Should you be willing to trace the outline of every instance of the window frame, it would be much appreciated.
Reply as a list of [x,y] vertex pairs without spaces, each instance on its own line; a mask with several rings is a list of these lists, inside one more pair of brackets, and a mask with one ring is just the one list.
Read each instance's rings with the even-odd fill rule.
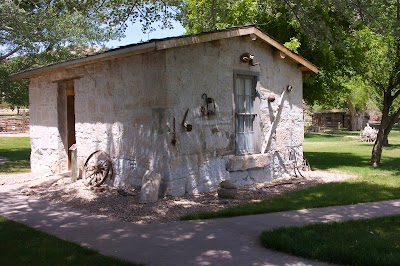
[[[259,73],[250,71],[241,71],[236,70],[234,73],[233,100],[234,106],[233,106],[235,129],[235,154],[239,156],[243,155],[254,154],[260,153],[260,121],[259,113],[260,107],[259,82]],[[244,95],[239,95],[245,98],[249,96],[253,98],[252,103],[252,110],[248,111],[244,105],[242,110],[238,110],[238,104],[237,83],[240,78],[244,80],[251,78],[252,82],[252,90],[250,95],[246,95],[246,88],[244,85]],[[240,141],[242,140],[239,134],[247,134],[247,138],[251,135],[251,141],[249,142],[253,144],[252,149],[243,148],[244,145],[241,145]],[[250,132],[238,132],[241,130],[245,129],[246,121],[248,122],[251,121],[252,134],[248,134]],[[244,116],[241,126],[239,116]],[[245,105],[246,104],[246,100],[244,100]],[[248,117],[252,116],[252,118]]]

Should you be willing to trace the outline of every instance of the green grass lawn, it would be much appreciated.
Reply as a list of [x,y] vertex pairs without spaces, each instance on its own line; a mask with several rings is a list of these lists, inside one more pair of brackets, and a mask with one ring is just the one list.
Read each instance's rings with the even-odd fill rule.
[[400,261],[400,216],[387,217],[374,219],[344,222],[325,224],[319,224],[302,227],[297,227],[281,228],[270,231],[265,231],[261,236],[261,242],[265,247],[299,256],[342,265],[399,265]]
[[371,143],[362,143],[356,139],[346,138],[339,136],[331,136],[311,134],[306,134],[304,146],[305,155],[314,170],[335,171],[348,172],[360,177],[356,179],[352,179],[340,182],[325,184],[280,195],[260,202],[229,208],[216,212],[198,213],[185,216],[180,219],[184,220],[197,219],[206,219],[222,217],[227,217],[256,214],[299,209],[351,204],[356,203],[387,200],[400,198],[400,132],[394,131],[389,137],[389,146],[384,148],[381,164],[379,168],[375,169],[369,166],[369,162],[373,144]]
[[372,151],[373,143],[360,142],[358,139],[354,139],[336,136],[327,136],[312,134],[305,134],[304,152],[306,157],[309,161],[313,169],[332,171],[340,171],[352,173],[365,177],[390,176],[400,176],[400,132],[396,131],[390,134],[389,139],[389,145],[383,148],[381,163],[380,168],[372,168],[369,164]]
[[26,172],[30,171],[30,137],[0,137],[0,157],[5,157],[9,159],[5,164],[0,164],[0,174],[12,174]]
[[339,130],[328,130],[330,131],[320,132],[321,135],[330,135],[347,136],[360,136],[360,131],[355,131]]
[[[121,261],[117,259],[104,256],[94,251],[66,241],[61,240],[55,237],[28,227],[24,225],[8,220],[0,216],[0,248],[1,252],[0,261],[0,265],[135,265],[130,263]],[[10,174],[30,171],[30,141],[29,137],[0,137],[0,156],[8,158],[10,160],[4,164],[0,165],[0,174]]]
[[[269,199],[262,202],[226,209],[219,212],[195,214],[184,217],[181,219],[201,219],[236,216],[308,208],[350,204],[354,203],[395,199],[400,198],[400,131],[394,130],[389,137],[390,145],[384,148],[380,167],[376,169],[369,166],[369,162],[373,144],[360,142],[356,139],[339,136],[306,134],[304,147],[305,155],[309,160],[314,170],[335,171],[347,172],[358,176],[358,178],[337,183],[325,184],[292,192]],[[284,228],[262,233],[261,240],[266,247],[304,257],[338,264],[353,265],[399,265],[400,257],[400,216],[389,217],[369,220],[329,224],[313,225],[300,228]]]
[[1,252],[0,261],[0,265],[88,265],[136,265],[113,258],[104,256],[94,251],[70,242],[64,241],[40,231],[31,228],[19,223],[14,222],[0,216],[0,248]]
[[[302,227],[283,228],[264,232],[261,237],[262,244],[269,248],[308,258],[339,264],[350,265],[399,265],[400,259],[400,216],[389,217],[358,221],[313,225]],[[307,157],[315,169],[331,171],[343,171],[359,175],[359,180],[351,180],[334,184],[323,185],[303,191],[295,192],[310,197],[303,199],[313,201],[313,197],[323,205],[343,204],[400,198],[400,131],[394,130],[389,137],[390,145],[384,148],[380,167],[376,169],[369,166],[370,157],[373,143],[361,143],[351,139],[339,137],[312,135],[306,135],[305,151]]]

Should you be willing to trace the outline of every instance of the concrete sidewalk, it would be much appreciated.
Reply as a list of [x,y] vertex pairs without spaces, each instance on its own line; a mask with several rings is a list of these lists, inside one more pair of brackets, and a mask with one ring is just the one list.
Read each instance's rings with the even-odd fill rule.
[[28,137],[30,136],[29,132],[21,133],[7,133],[1,132],[0,135],[0,137]]
[[265,249],[259,243],[259,235],[263,230],[285,226],[368,218],[400,214],[400,200],[303,210],[202,221],[174,222],[165,224],[141,225],[114,221],[102,216],[94,215],[79,211],[60,205],[51,204],[45,201],[27,197],[19,193],[21,186],[0,186],[0,215],[52,234],[62,239],[78,243],[96,250],[105,255],[109,255],[133,262],[139,262],[149,265],[328,265],[323,263],[308,260]]

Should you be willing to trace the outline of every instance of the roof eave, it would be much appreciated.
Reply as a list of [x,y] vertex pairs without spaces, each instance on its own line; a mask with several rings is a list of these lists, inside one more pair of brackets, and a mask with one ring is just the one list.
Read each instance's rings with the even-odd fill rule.
[[305,74],[312,73],[318,74],[318,68],[306,59],[292,52],[277,41],[259,29],[253,26],[247,26],[243,27],[235,28],[203,34],[164,39],[166,40],[159,40],[118,49],[111,51],[86,57],[37,68],[21,72],[11,75],[12,80],[28,79],[42,74],[48,72],[75,67],[79,66],[126,56],[129,55],[138,54],[156,50],[162,50],[206,42],[215,41],[229,38],[249,35],[253,34],[276,49],[285,54],[289,58],[298,63],[300,71]]
[[300,65],[300,70],[304,73],[313,73],[317,74],[318,72],[318,68],[313,64],[301,56],[291,51],[274,39],[257,28],[253,28],[254,32],[258,37],[272,46],[283,53],[290,58],[296,62]]
[[51,72],[62,69],[68,69],[74,67],[95,63],[129,55],[139,54],[151,51],[156,50],[156,43],[146,43],[139,45],[125,48],[112,51],[106,53],[102,53],[81,58],[78,58],[74,60],[58,63],[21,72],[14,74],[10,76],[12,80],[16,80],[27,79],[40,75],[44,73]]
[[210,33],[201,35],[185,36],[178,39],[173,39],[162,41],[156,42],[157,50],[172,48],[194,44],[199,43],[219,40],[234,37],[244,36],[253,34],[276,49],[280,51],[300,65],[299,69],[302,73],[306,74],[313,73],[318,74],[318,68],[313,64],[301,56],[294,53],[285,47],[277,41],[262,31],[255,27],[246,27],[244,28],[237,28],[230,30]]

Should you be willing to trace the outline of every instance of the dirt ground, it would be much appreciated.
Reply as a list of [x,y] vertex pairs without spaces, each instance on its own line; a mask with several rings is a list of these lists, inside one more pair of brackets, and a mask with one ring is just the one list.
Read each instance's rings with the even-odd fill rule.
[[[142,224],[159,223],[164,223],[179,220],[179,217],[187,214],[208,211],[214,211],[241,204],[255,202],[263,200],[285,192],[308,187],[323,183],[340,181],[341,180],[353,177],[343,173],[336,173],[317,171],[312,171],[308,179],[276,179],[272,181],[263,183],[240,187],[237,190],[237,197],[234,199],[219,199],[216,192],[207,193],[196,195],[187,195],[180,197],[168,197],[160,199],[157,203],[143,204],[139,204],[139,197],[140,191],[131,188],[119,189],[112,187],[108,185],[104,185],[97,191],[85,186],[81,179],[73,183],[69,177],[64,177],[44,185],[36,186],[30,186],[20,192],[31,197],[38,197],[52,202],[63,203],[73,208],[85,210],[94,214],[105,215],[113,219],[122,221]],[[25,177],[26,183],[33,178],[23,173],[20,177],[10,181],[11,176],[0,176],[0,185],[21,182]]]

